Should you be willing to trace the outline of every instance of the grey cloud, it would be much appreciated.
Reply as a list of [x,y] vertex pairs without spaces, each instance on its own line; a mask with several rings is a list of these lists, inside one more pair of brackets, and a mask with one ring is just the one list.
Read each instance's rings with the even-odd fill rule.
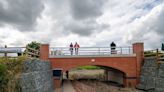
[[0,44],[1,42],[0,46],[2,46],[3,40],[0,39]]
[[94,34],[95,32],[99,32],[109,28],[110,26],[107,24],[99,24],[95,21],[94,20],[91,20],[87,21],[72,21],[70,24],[70,22],[64,26],[65,30],[69,30],[69,32],[80,35],[81,36],[88,36]]
[[140,18],[137,22],[133,24],[134,25],[129,27],[131,31],[132,32],[128,35],[131,36],[131,40],[130,38],[129,42],[139,41],[143,41],[147,44],[150,46],[148,46],[146,45],[147,48],[156,48],[160,47],[161,42],[162,43],[164,32],[163,26],[164,22],[164,4],[162,4],[156,7],[149,13],[144,17]]
[[144,21],[144,24],[146,24],[139,29],[142,30],[144,29],[144,32],[152,31],[157,33],[159,35],[163,36],[164,35],[164,31],[163,27],[164,23],[164,16],[163,18],[164,14],[164,4],[163,4],[159,6],[155,8],[154,8],[152,16],[148,17],[146,21]]
[[37,17],[40,16],[41,13],[44,7],[42,3],[42,0],[5,0],[0,2],[0,22],[1,26],[3,24],[7,24],[12,25],[12,26],[17,28],[22,31],[26,31],[32,29],[36,22]]
[[19,46],[26,45],[23,43],[25,42],[21,40],[23,39],[18,39],[17,41],[9,43],[11,44],[10,45],[15,46]]
[[[54,25],[55,34],[56,33],[61,32],[65,35],[67,35],[71,33],[76,34],[80,36],[89,36],[94,33],[109,28],[109,25],[107,24],[98,24],[96,20],[96,18],[102,14],[103,12],[102,10],[104,3],[105,0],[63,0],[65,1],[57,0],[51,0],[46,3],[49,5],[50,5],[50,10],[54,12],[50,12],[49,15],[50,13],[53,19],[58,21]],[[56,30],[57,28],[59,30]]]
[[157,31],[158,34],[162,36],[164,35],[164,27],[163,29],[164,25],[164,6],[163,9],[160,14],[157,18],[158,18],[157,21],[155,21],[153,26],[151,27],[154,27],[154,31]]
[[78,19],[83,19],[97,17],[103,14],[102,8],[105,2],[105,0],[70,0],[71,2],[70,1],[71,6],[70,4],[71,11],[73,18]]
[[159,6],[155,8],[154,9],[153,11],[155,11],[152,13],[156,14],[151,16],[152,17],[148,17],[148,18],[145,22],[144,24],[146,25],[141,27],[144,27],[140,29],[143,29],[145,26],[146,30],[145,28],[146,31],[144,32],[153,31],[157,33],[162,36],[164,35],[164,31],[163,27],[164,23],[164,16],[163,18],[164,14],[164,4],[163,4]]
[[86,24],[83,22],[73,22],[65,26],[65,30],[68,30],[73,33],[76,34],[83,36],[90,36],[88,35],[92,34],[93,30],[94,31],[95,28],[96,27],[90,24]]

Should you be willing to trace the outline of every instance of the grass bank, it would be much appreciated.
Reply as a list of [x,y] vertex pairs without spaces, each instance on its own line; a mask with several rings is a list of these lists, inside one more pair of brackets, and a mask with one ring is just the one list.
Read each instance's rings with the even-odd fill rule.
[[94,70],[103,69],[101,67],[95,66],[80,66],[82,67],[78,67],[77,70]]
[[18,91],[19,89],[18,80],[20,76],[20,73],[21,75],[23,68],[22,70],[23,66],[23,62],[28,58],[24,56],[21,56],[17,58],[2,58],[1,56],[0,61],[0,92],[20,92]]

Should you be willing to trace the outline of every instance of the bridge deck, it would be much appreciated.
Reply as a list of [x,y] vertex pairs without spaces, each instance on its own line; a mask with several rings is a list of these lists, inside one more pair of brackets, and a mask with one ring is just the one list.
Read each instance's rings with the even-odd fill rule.
[[94,57],[136,57],[136,54],[113,54],[109,55],[61,55],[53,56],[55,55],[50,55],[49,58],[81,58]]

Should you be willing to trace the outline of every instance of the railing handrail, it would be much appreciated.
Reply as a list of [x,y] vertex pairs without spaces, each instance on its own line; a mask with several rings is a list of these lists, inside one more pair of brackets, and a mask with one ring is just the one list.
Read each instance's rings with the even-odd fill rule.
[[25,50],[25,47],[0,47],[0,53],[22,53],[22,49],[24,48]]
[[[85,47],[79,47],[82,48],[112,48],[110,46],[108,47],[109,46],[101,47],[87,47],[83,46]],[[117,47],[114,48],[132,48],[132,46],[120,47],[115,46]],[[69,47],[49,47],[52,48],[71,48]]]
[[[23,46],[18,47],[12,46],[8,47],[0,47],[1,48],[27,48],[27,47],[30,48],[29,46],[25,46],[25,47]],[[32,47],[32,49],[33,49],[33,48]]]
[[[0,52],[1,53],[3,53],[7,55],[8,52],[9,53],[21,53],[23,55],[24,54],[30,57],[32,56],[37,57],[39,57],[40,51],[26,46],[26,47],[0,47],[0,49],[4,49],[1,51]],[[20,49],[22,51],[17,51],[17,49]],[[13,48],[13,50],[11,49]],[[23,50],[24,48],[24,52]],[[5,55],[5,57],[6,57],[6,56]],[[7,56],[7,57],[8,57],[9,56]]]
[[[162,53],[161,54],[162,51],[157,48],[158,49],[148,50],[144,52],[151,52],[149,53],[144,54],[145,56],[148,55],[146,56],[156,57],[158,65],[159,63],[164,63],[163,61],[164,59],[164,52]],[[161,61],[162,61],[163,62],[161,62]]]
[[[93,55],[94,53],[94,55],[109,54],[107,55],[115,53],[113,54],[122,54],[126,52],[126,55],[128,53],[129,54],[133,54],[130,52],[133,52],[132,47],[133,46],[130,46],[126,47],[114,47],[116,49],[112,49],[113,47],[112,48],[110,47],[80,47],[78,51],[80,54],[77,55],[83,55],[81,54],[85,55],[89,55],[89,54]],[[52,53],[56,55],[57,53],[61,53],[58,55],[74,55],[69,53],[72,53],[70,51],[70,47],[50,47],[50,52],[51,54],[49,55],[52,55]],[[75,51],[75,49],[72,50]]]

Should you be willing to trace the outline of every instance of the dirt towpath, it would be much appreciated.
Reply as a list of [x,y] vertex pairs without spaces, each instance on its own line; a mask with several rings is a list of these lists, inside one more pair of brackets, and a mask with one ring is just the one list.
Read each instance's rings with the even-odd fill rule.
[[76,92],[72,85],[73,84],[69,81],[71,80],[64,80],[63,83],[63,92]]

